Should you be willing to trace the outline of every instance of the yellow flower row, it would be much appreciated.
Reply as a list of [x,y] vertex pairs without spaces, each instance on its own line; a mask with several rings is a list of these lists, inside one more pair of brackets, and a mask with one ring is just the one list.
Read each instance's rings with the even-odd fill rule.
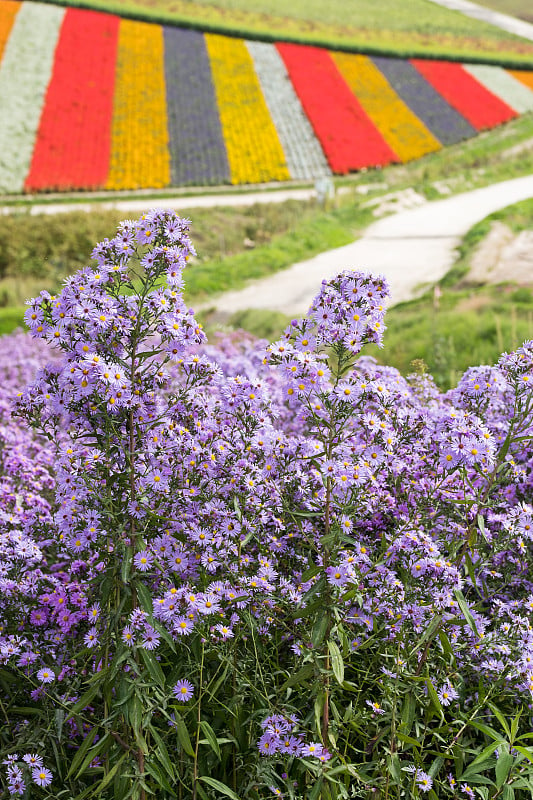
[[340,72],[361,105],[389,145],[402,162],[417,158],[441,148],[441,144],[396,93],[381,72],[367,56],[336,52],[331,54]]
[[121,19],[118,46],[110,163],[107,188],[116,190],[132,188],[167,187],[171,182],[165,83],[163,30],[161,26]]
[[522,83],[528,88],[533,89],[533,74],[531,71],[515,70],[507,70],[511,75]]
[[214,34],[204,34],[211,67],[213,80],[223,135],[226,146],[232,184],[289,180],[290,175],[281,143],[267,107],[251,56],[242,40]]
[[20,4],[14,0],[3,0],[0,7],[0,61],[2,58],[3,52],[13,25],[15,20],[15,16],[20,8]]

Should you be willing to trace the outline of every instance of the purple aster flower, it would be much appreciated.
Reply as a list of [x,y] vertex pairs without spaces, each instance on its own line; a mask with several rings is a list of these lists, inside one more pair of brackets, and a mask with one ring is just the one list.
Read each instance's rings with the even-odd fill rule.
[[372,709],[373,714],[380,715],[384,714],[385,710],[381,707],[379,703],[374,701],[366,700],[366,704]]
[[32,780],[40,786],[47,786],[51,783],[53,778],[52,773],[48,769],[41,767],[36,767],[32,772]]
[[121,636],[122,640],[129,646],[134,646],[135,642],[133,630],[131,626],[126,626],[123,630]]
[[270,731],[267,730],[260,738],[258,741],[258,750],[264,755],[271,755],[276,753],[280,748],[280,740],[278,736]]
[[328,577],[327,579],[330,584],[341,587],[346,585],[350,581],[350,577],[347,570],[345,566],[331,566],[326,569],[326,572]]
[[41,767],[43,763],[42,757],[36,754],[29,754],[29,753],[22,756],[22,760],[31,767]]
[[55,674],[52,669],[46,668],[41,668],[37,673],[37,678],[41,683],[46,684],[53,682],[55,679]]
[[304,744],[301,751],[301,755],[304,756],[319,758],[322,753],[324,749],[321,743],[312,742],[307,744]]
[[184,616],[180,616],[175,619],[173,627],[174,632],[180,635],[186,635],[190,634],[193,629],[194,625],[193,621],[189,618]]
[[426,773],[419,769],[416,770],[415,777],[415,781],[418,788],[423,792],[429,792],[432,787],[433,782],[431,777]]
[[98,631],[93,625],[89,630],[84,637],[84,642],[87,647],[91,648],[97,646],[99,642]]
[[437,694],[440,701],[443,706],[447,706],[454,700],[458,699],[459,695],[456,689],[448,682],[447,682],[438,690]]
[[184,679],[177,682],[172,691],[173,695],[181,702],[185,702],[192,698],[194,691],[194,687],[189,681]]
[[150,626],[146,625],[145,630],[142,635],[142,640],[141,645],[144,649],[151,650],[156,649],[159,644],[160,640],[160,634],[154,629]]
[[8,790],[11,795],[21,795],[25,793],[26,785],[22,777],[19,777],[9,781],[8,786]]
[[225,640],[233,637],[234,635],[233,630],[228,626],[221,624],[215,625],[215,629],[221,636]]
[[154,560],[153,556],[150,552],[146,551],[141,551],[135,554],[133,561],[135,566],[141,571],[144,572],[148,571],[152,567]]

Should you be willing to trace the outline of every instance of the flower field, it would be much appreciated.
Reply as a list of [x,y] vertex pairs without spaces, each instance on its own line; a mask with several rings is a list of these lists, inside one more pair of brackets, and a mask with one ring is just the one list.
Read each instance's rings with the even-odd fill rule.
[[0,7],[0,178],[1,193],[107,189],[113,190],[230,183],[238,185],[314,178],[411,160],[467,138],[533,109],[533,72],[486,65],[342,53],[300,44],[266,43],[125,19],[114,15],[23,0],[1,0]]
[[423,368],[406,377],[361,352],[366,345],[383,343],[388,285],[384,277],[346,269],[322,284],[305,317],[292,320],[278,340],[269,344],[238,333],[209,342],[183,296],[194,250],[185,220],[164,209],[151,209],[93,248],[92,263],[70,277],[55,297],[45,291],[27,303],[25,320],[32,335],[18,331],[0,340],[0,607],[0,796],[17,800],[272,800],[478,800],[529,800],[533,792],[532,702],[533,694],[533,340],[501,356],[494,366],[469,367],[452,390],[442,394]]

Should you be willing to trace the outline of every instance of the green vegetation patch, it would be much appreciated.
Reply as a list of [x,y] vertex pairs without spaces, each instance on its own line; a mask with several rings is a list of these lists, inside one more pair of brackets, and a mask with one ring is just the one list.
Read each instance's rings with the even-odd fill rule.
[[[349,243],[372,219],[370,210],[356,209],[349,199],[340,208],[325,212],[315,201],[290,200],[283,203],[257,204],[237,208],[221,207],[191,210],[191,233],[198,255],[186,273],[187,295],[190,300],[204,299],[214,294],[244,285],[247,280],[266,275],[319,252]],[[125,217],[124,211],[99,211],[90,212],[76,211],[54,215],[44,214],[30,216],[26,211],[0,217],[0,307],[20,305],[44,289],[54,292],[59,289],[64,278],[91,262],[90,255],[95,242],[114,235],[119,221]],[[185,209],[181,216],[190,216]]]
[[486,7],[492,10],[507,14],[521,19],[533,23],[533,7],[530,0],[475,0],[478,4]]
[[379,3],[369,0],[348,3],[343,0],[295,0],[289,4],[279,0],[145,0],[44,0],[54,3],[85,8],[94,8],[121,15],[166,24],[172,24],[266,40],[288,40],[371,53],[477,60],[510,65],[533,64],[533,44],[495,27],[423,0],[383,0]]

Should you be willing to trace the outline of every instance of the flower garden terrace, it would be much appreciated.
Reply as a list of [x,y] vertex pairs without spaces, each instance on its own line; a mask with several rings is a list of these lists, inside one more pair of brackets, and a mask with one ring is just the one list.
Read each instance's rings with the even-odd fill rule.
[[23,0],[5,0],[0,6],[0,95],[4,112],[0,121],[0,192],[7,193],[106,189],[113,190],[230,183],[240,185],[296,180],[302,181],[412,160],[501,124],[533,108],[533,73],[525,69],[504,69],[500,66],[343,53],[299,44],[262,42],[129,20],[114,15]]
[[[452,391],[441,395],[428,375],[403,376],[359,354],[365,343],[383,340],[386,281],[359,271],[345,271],[323,285],[305,318],[293,321],[273,345],[233,335],[210,345],[181,296],[191,245],[187,222],[158,209],[119,226],[116,236],[93,249],[94,264],[68,279],[58,297],[44,292],[28,304],[26,319],[34,338],[20,332],[1,340],[1,605],[2,700],[6,721],[0,734],[6,793],[83,797],[173,796],[332,797],[367,797],[373,788],[454,798],[456,784],[488,786],[494,798],[505,781],[518,799],[529,795],[529,709],[533,686],[531,460],[533,345],[530,341],[492,366],[471,367]],[[397,759],[391,771],[387,757],[392,741]]]

